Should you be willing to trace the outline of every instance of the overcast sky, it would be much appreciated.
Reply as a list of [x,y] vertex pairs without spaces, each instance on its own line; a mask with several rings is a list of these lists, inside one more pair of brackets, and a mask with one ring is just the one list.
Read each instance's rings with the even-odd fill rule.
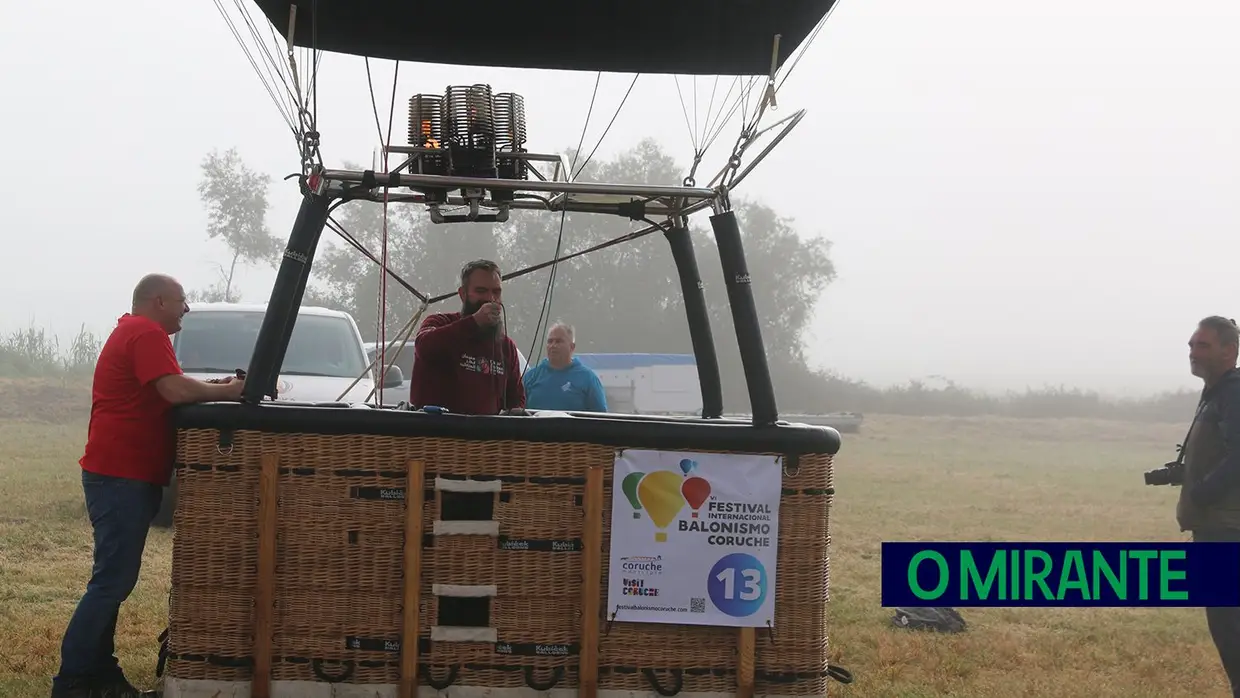
[[[986,390],[1064,383],[1123,394],[1197,385],[1187,368],[1186,341],[1198,318],[1210,314],[1240,315],[1236,262],[1240,257],[1240,91],[1240,4],[1225,1],[1063,0],[1023,3],[988,0],[843,0],[779,94],[777,118],[804,107],[808,117],[741,188],[794,219],[802,235],[830,238],[839,276],[821,300],[808,352],[816,364],[880,384],[939,375]],[[45,325],[67,340],[81,324],[105,332],[125,309],[137,277],[154,269],[177,275],[190,287],[210,284],[224,250],[205,241],[205,215],[196,193],[199,161],[208,150],[236,146],[250,164],[274,175],[272,229],[286,236],[299,200],[295,184],[278,180],[298,167],[291,136],[213,2],[71,1],[54,3],[6,3],[0,23],[0,122],[5,137],[0,177],[7,205],[0,330]],[[447,84],[484,82],[526,96],[532,148],[548,152],[576,146],[596,75],[402,64],[396,125],[404,130],[400,105],[416,92],[439,91]],[[370,162],[377,140],[362,59],[327,54],[319,78],[319,119],[326,159]],[[606,157],[651,135],[687,163],[693,151],[672,76],[642,76],[596,157]],[[605,73],[586,146],[598,139],[632,76]],[[274,272],[254,269],[240,280],[247,300],[265,301]],[[372,62],[380,107],[389,104],[393,62]],[[702,166],[714,173],[737,132],[733,122]],[[707,102],[714,79],[681,78],[681,88]]]

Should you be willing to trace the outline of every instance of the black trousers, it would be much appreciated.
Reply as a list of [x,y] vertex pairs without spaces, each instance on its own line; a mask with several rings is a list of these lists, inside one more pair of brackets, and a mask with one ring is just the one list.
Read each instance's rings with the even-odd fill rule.
[[[1206,614],[1208,626],[1213,640],[1230,683],[1233,698],[1240,698],[1240,607],[1206,607]],[[1193,540],[1197,542],[1240,542],[1240,530],[1215,529],[1193,531]]]

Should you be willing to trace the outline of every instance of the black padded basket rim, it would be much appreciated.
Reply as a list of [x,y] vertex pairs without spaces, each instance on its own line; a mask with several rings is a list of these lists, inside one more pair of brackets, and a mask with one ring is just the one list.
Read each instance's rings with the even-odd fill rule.
[[238,403],[208,403],[175,407],[171,415],[176,429],[212,429],[227,433],[240,430],[275,433],[307,433],[327,435],[362,435],[459,439],[479,441],[517,441],[543,443],[582,443],[635,449],[725,451],[742,453],[815,454],[837,455],[841,445],[839,432],[828,426],[781,423],[762,427],[743,420],[660,417],[622,414],[557,417],[433,414],[385,409],[350,407],[337,403],[322,405],[267,402],[257,405]]

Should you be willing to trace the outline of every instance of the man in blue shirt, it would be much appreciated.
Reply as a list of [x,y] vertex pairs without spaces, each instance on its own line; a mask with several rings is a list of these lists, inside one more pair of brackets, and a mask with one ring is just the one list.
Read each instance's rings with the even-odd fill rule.
[[603,387],[596,373],[573,356],[575,349],[575,335],[572,327],[564,323],[556,323],[548,330],[546,349],[547,358],[526,372],[523,378],[526,395],[526,406],[531,409],[570,411],[607,412],[607,405]]

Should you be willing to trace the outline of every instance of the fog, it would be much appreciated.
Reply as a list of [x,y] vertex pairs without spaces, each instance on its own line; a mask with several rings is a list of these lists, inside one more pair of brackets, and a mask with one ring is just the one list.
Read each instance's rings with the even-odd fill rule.
[[[843,0],[779,93],[779,117],[805,107],[806,119],[743,184],[741,191],[794,218],[802,235],[828,237],[838,277],[821,298],[807,348],[814,365],[880,385],[940,375],[967,386],[996,391],[1063,384],[1125,396],[1198,385],[1188,373],[1186,342],[1198,318],[1212,314],[1238,315],[1234,260],[1240,257],[1240,143],[1239,139],[1240,5],[1219,0],[1178,3],[1108,0],[1001,3],[983,0]],[[279,180],[299,168],[293,138],[212,2],[75,2],[6,4],[0,27],[0,125],[5,136],[0,184],[8,195],[0,331],[42,326],[67,339],[82,326],[105,333],[123,311],[136,278],[152,270],[175,274],[189,287],[210,285],[226,252],[205,238],[205,213],[195,190],[204,153],[235,146],[250,165],[273,175],[271,229],[286,236],[300,199],[295,182]],[[576,146],[596,74],[401,64],[395,132],[404,130],[403,106],[413,93],[440,90],[447,84],[485,82],[526,96],[532,151],[553,152]],[[370,163],[378,141],[362,59],[326,54],[320,67],[318,105],[325,161]],[[688,165],[693,151],[673,77],[643,75],[598,150],[605,158],[651,136]],[[633,76],[605,73],[585,146],[594,145]],[[266,301],[274,271],[245,269],[238,277],[246,301]],[[393,62],[373,62],[376,101],[384,115],[391,96]],[[703,172],[722,166],[739,127],[734,120],[708,154]],[[680,89],[705,106],[715,81],[681,77]]]

